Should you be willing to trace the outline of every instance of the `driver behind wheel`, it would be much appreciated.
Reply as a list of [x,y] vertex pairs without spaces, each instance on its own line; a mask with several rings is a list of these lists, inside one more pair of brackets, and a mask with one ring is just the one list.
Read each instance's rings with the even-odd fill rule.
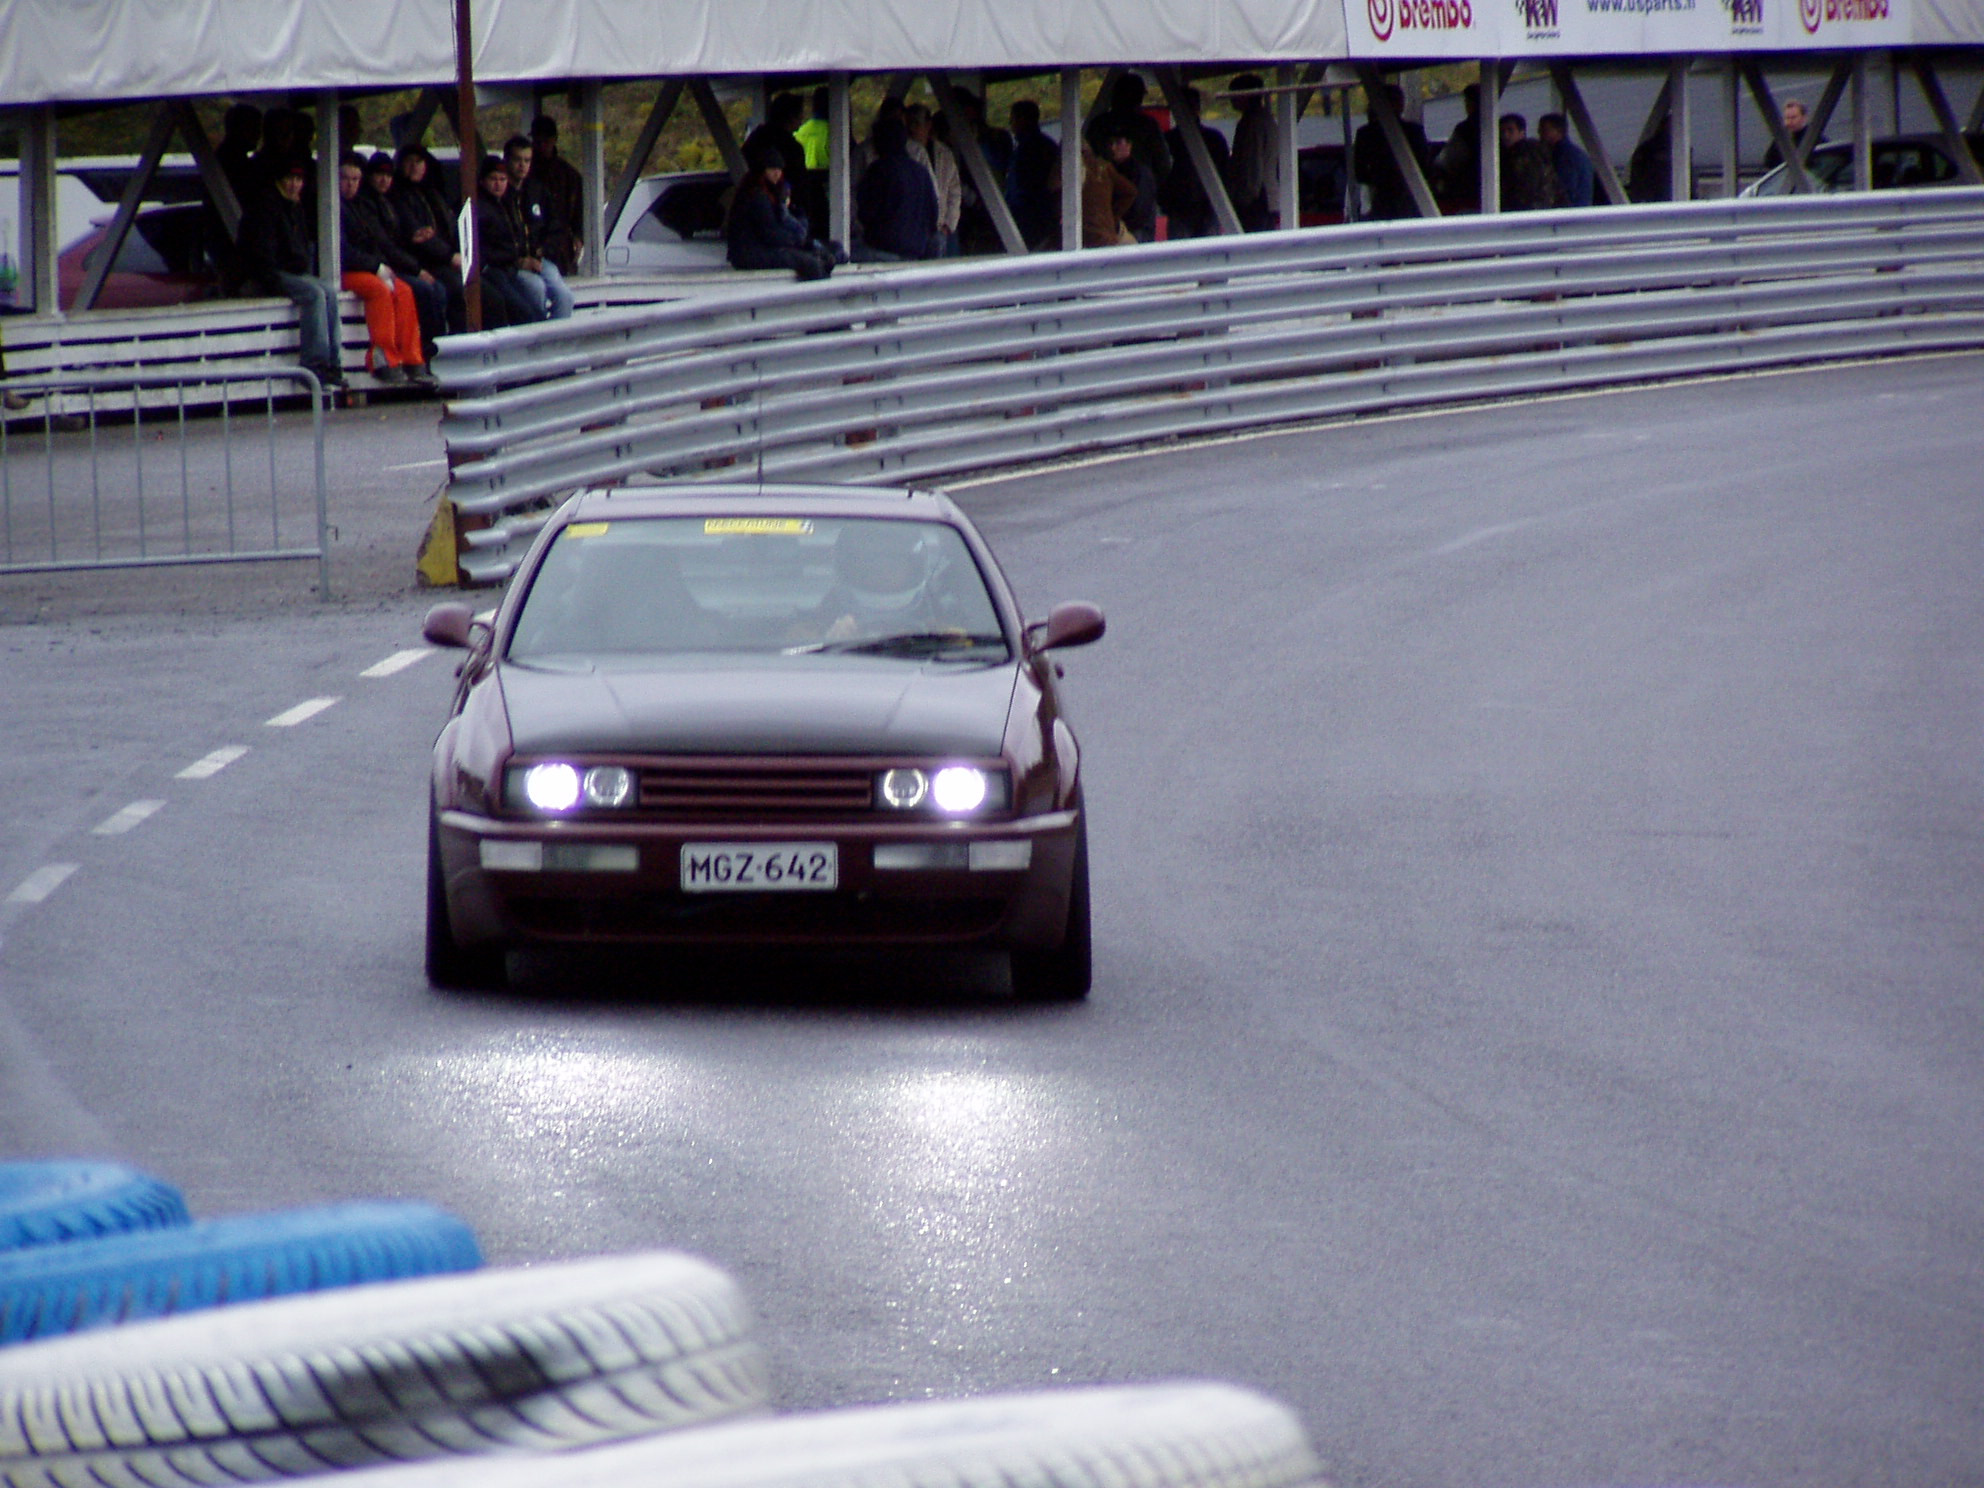
[[815,613],[829,619],[824,639],[834,641],[923,632],[941,628],[941,616],[930,590],[933,563],[916,524],[880,520],[847,523],[833,546],[836,579]]

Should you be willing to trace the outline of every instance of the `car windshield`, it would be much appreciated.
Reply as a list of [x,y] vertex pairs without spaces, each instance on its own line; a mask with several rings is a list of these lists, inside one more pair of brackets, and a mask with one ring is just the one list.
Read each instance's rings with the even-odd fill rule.
[[803,655],[865,654],[923,661],[1003,662],[1010,652],[984,579],[959,531],[947,524],[920,520],[729,515],[687,518],[645,518],[571,523],[560,532],[535,573],[508,646],[512,661],[564,662],[701,652]]

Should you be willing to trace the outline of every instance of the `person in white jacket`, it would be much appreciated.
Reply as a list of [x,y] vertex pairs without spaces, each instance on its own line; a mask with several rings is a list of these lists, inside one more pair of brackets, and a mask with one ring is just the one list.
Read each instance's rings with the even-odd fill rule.
[[962,180],[955,154],[950,147],[935,137],[933,115],[927,106],[916,104],[906,109],[905,118],[909,133],[909,154],[931,173],[938,197],[938,258],[958,255],[958,228],[963,202]]

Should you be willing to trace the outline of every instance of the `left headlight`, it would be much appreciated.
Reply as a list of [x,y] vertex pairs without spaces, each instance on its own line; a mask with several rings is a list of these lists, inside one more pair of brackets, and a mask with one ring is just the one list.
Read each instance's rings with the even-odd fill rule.
[[876,780],[875,801],[885,809],[900,812],[923,810],[946,816],[968,816],[1004,810],[1010,802],[1007,772],[962,765],[947,765],[932,771],[911,767],[899,767],[882,772]]
[[582,767],[567,762],[553,761],[511,768],[506,777],[506,799],[511,806],[547,814],[563,814],[582,807],[606,809],[620,808],[633,804],[637,787],[632,772],[618,765]]

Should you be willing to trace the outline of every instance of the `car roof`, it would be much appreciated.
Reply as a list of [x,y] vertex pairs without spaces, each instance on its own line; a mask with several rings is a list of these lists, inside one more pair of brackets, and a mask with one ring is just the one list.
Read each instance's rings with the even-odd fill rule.
[[958,511],[940,492],[887,487],[865,488],[820,484],[727,482],[603,488],[579,493],[568,506],[569,520],[600,520],[763,511],[768,507],[827,516],[912,518],[957,521]]

